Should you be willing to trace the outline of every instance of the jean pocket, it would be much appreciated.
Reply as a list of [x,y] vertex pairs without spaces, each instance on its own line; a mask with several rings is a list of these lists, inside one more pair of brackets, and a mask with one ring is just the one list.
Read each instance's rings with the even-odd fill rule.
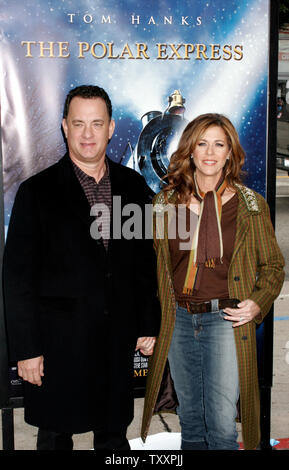
[[220,319],[224,320],[224,318],[226,315],[224,311],[223,310],[219,310],[218,314]]

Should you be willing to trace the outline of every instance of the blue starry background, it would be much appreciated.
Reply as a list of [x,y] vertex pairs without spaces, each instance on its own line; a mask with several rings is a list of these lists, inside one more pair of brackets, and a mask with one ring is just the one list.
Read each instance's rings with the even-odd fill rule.
[[[168,104],[168,97],[178,88],[186,100],[185,119],[190,120],[202,112],[218,112],[226,114],[236,126],[246,153],[246,184],[265,196],[266,190],[266,146],[268,66],[268,14],[269,2],[265,0],[196,0],[192,1],[164,0],[131,1],[93,0],[1,0],[0,20],[2,152],[4,170],[5,218],[7,226],[16,191],[21,181],[58,160],[65,151],[61,129],[62,110],[65,97],[70,89],[82,84],[96,84],[105,88],[112,100],[116,130],[108,149],[109,158],[130,166],[130,149],[135,147],[142,128],[141,116],[152,110],[164,111]],[[191,54],[191,60],[178,59],[158,60],[156,43],[197,44],[243,45],[243,60],[195,60],[196,54]],[[149,59],[111,59],[97,59],[89,52],[85,52],[83,58],[79,58],[78,42],[109,44],[113,42],[113,55],[120,55],[126,43],[130,46],[132,54],[136,55],[136,43],[146,43]],[[39,45],[31,45],[32,58],[25,57],[27,50],[21,41],[50,42],[68,42],[68,58],[58,58],[58,48],[54,48],[54,58],[39,58]],[[164,17],[172,17],[172,24],[164,24]],[[110,16],[111,23],[102,22],[102,18]],[[95,50],[99,55],[102,49],[98,45]],[[188,24],[181,24],[183,16]],[[171,55],[169,47],[166,54]],[[184,56],[183,48],[179,52]]]

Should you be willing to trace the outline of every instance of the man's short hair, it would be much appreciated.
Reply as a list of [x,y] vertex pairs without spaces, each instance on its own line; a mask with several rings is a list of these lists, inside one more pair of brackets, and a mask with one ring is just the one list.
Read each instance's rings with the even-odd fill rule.
[[71,101],[74,97],[80,97],[86,99],[101,98],[105,101],[110,120],[112,116],[112,106],[111,101],[108,95],[104,89],[100,87],[92,85],[82,85],[73,89],[67,94],[64,106],[63,113],[63,118],[66,119],[68,114]]

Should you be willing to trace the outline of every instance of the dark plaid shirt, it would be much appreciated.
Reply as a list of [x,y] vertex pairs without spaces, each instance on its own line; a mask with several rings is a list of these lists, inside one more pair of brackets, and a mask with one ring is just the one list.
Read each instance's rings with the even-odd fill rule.
[[109,166],[106,160],[106,169],[104,174],[100,181],[97,183],[94,178],[88,175],[84,172],[72,161],[73,167],[76,175],[83,189],[89,203],[90,207],[94,206],[96,204],[104,204],[108,209],[99,214],[101,220],[98,226],[100,231],[102,235],[102,239],[105,247],[107,249],[109,241],[110,235],[110,218],[112,202],[111,191],[111,186],[109,170]]

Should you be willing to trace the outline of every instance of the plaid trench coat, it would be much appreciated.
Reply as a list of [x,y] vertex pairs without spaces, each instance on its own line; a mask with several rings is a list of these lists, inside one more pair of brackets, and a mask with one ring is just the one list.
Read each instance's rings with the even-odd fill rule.
[[[256,325],[261,322],[270,309],[282,286],[284,278],[284,259],[278,246],[270,218],[269,207],[263,197],[254,191],[242,185],[236,185],[239,201],[237,215],[237,226],[234,249],[228,275],[229,297],[243,300],[250,298],[260,306],[261,311],[257,318],[247,324],[234,328],[239,374],[240,400],[240,420],[242,424],[242,435],[245,449],[254,449],[260,442],[260,411],[259,388],[257,370]],[[147,436],[152,416],[157,412],[171,412],[176,410],[163,399],[161,406],[156,406],[160,399],[160,391],[163,387],[162,380],[167,362],[167,358],[175,322],[176,304],[172,279],[172,270],[169,251],[168,238],[169,211],[165,211],[165,199],[162,191],[154,197],[154,244],[157,257],[158,292],[162,310],[162,318],[160,331],[155,348],[154,353],[150,358],[142,423],[141,436],[144,442]],[[169,196],[169,203],[174,204],[176,200],[176,193],[172,190]],[[158,223],[158,217],[162,217],[163,223]]]

